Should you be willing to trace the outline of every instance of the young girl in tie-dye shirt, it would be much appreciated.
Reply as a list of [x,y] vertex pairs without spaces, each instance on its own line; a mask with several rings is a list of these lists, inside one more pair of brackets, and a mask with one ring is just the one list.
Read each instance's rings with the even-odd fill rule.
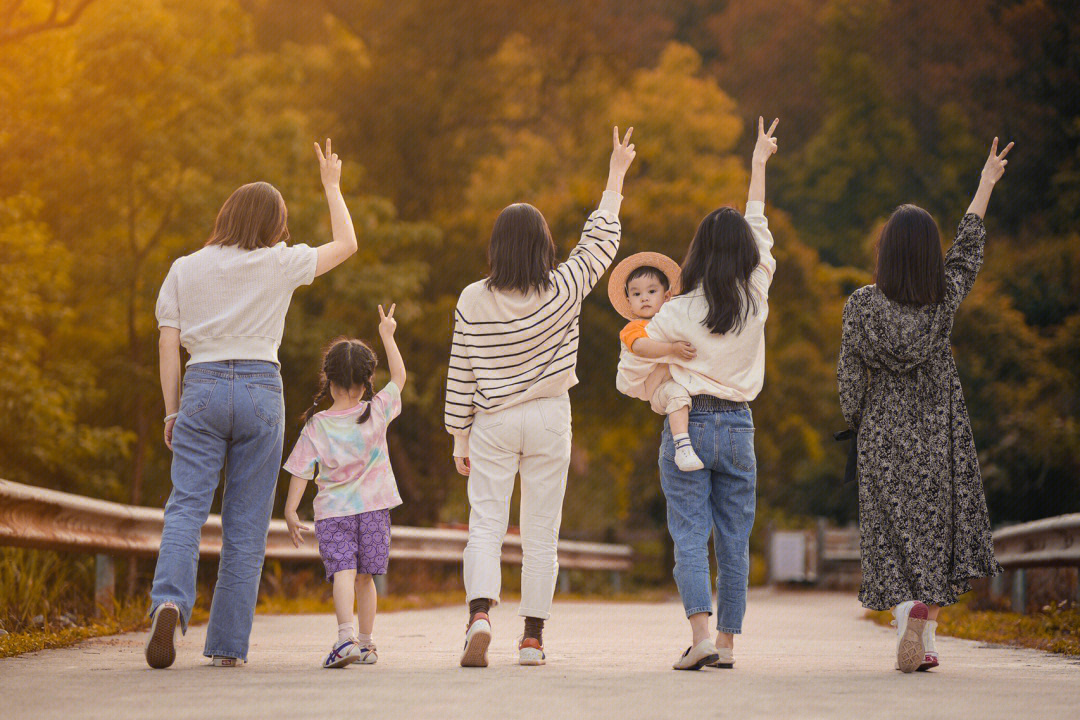
[[[385,315],[381,305],[379,332],[386,350],[391,380],[379,393],[374,393],[371,380],[378,359],[371,347],[359,339],[340,338],[332,342],[324,357],[319,391],[303,417],[303,431],[283,468],[293,474],[284,513],[295,546],[299,546],[308,527],[301,523],[296,512],[308,481],[314,478],[319,489],[314,500],[315,532],[328,580],[332,580],[335,609],[338,622],[338,638],[322,666],[326,668],[343,667],[357,661],[367,665],[377,662],[377,650],[371,636],[376,609],[376,591],[372,576],[386,574],[390,543],[390,509],[402,504],[387,452],[386,427],[401,411],[400,391],[407,379],[403,361],[394,338],[395,325],[393,304]],[[329,409],[318,413],[319,405],[330,398],[333,402]],[[353,621],[354,600],[357,606],[359,633]]]

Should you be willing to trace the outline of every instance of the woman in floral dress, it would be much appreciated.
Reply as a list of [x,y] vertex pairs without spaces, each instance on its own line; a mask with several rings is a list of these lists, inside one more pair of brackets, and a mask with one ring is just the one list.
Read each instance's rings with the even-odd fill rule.
[[971,427],[949,340],[955,313],[973,285],[983,259],[985,232],[983,218],[993,186],[1003,174],[1011,142],[999,155],[995,139],[976,194],[959,226],[955,241],[943,259],[937,225],[926,211],[911,205],[899,206],[883,229],[879,245],[876,284],[859,288],[848,300],[843,312],[843,335],[838,368],[839,391],[844,418],[857,433],[861,545],[863,579],[859,597],[865,607],[877,610],[893,608],[898,630],[897,667],[905,673],[938,665],[934,634],[939,607],[953,603],[969,588],[970,578],[992,576],[1002,571],[994,555],[986,501]]

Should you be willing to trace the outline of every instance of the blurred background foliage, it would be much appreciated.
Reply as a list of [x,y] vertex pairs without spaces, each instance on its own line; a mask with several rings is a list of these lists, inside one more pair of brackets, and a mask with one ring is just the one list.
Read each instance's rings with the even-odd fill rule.
[[[987,265],[957,319],[954,340],[995,524],[1080,510],[1080,11],[1068,0],[831,0],[592,0],[588,2],[255,0],[0,0],[0,477],[125,502],[162,506],[169,492],[169,454],[162,442],[153,301],[172,259],[200,248],[224,199],[239,184],[266,179],[286,196],[293,242],[323,243],[330,233],[311,142],[329,135],[345,161],[344,188],[361,240],[357,257],[295,296],[280,354],[289,418],[295,420],[315,390],[320,348],[339,333],[375,338],[377,303],[398,302],[399,340],[410,372],[403,416],[391,427],[391,456],[405,502],[395,513],[396,524],[463,523],[467,518],[463,479],[454,474],[441,409],[454,301],[460,289],[486,272],[486,242],[497,210],[519,199],[540,207],[565,252],[603,189],[611,125],[634,126],[639,157],[626,182],[623,254],[648,249],[682,257],[700,217],[720,204],[744,204],[754,121],[779,116],[780,153],[770,165],[768,198],[779,266],[771,296],[765,389],[755,403],[762,520],[797,525],[808,515],[855,521],[856,488],[841,484],[845,452],[830,437],[842,424],[834,386],[841,308],[848,293],[870,280],[876,235],[894,206],[913,201],[935,214],[947,244],[974,188],[992,136],[1017,142],[1007,174],[990,203]],[[620,325],[601,289],[586,300],[574,410],[575,442],[562,535],[634,543],[652,557],[668,556],[656,462],[661,419],[613,387]],[[656,566],[641,579],[667,578]],[[288,423],[287,448],[300,429]]]

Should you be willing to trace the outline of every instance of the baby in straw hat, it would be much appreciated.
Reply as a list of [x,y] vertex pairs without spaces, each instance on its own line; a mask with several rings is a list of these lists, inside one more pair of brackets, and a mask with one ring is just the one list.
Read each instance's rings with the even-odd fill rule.
[[660,253],[641,252],[622,260],[611,273],[608,290],[609,297],[616,311],[630,321],[620,333],[621,351],[616,382],[619,391],[629,396],[648,401],[655,412],[667,415],[675,445],[675,462],[681,471],[695,471],[704,467],[692,446],[688,432],[688,424],[691,399],[687,390],[672,379],[667,362],[694,359],[697,350],[688,342],[660,342],[649,338],[646,329],[649,322],[678,289],[680,269],[677,263]]

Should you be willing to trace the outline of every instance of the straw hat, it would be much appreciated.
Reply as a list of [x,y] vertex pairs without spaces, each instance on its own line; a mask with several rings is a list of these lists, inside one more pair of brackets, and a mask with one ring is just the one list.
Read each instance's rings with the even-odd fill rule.
[[629,275],[635,270],[644,266],[650,266],[659,269],[667,278],[669,282],[669,290],[673,295],[678,293],[680,288],[680,266],[672,259],[660,253],[654,252],[641,252],[630,256],[621,261],[612,271],[609,279],[608,288],[609,298],[614,308],[620,315],[629,320],[639,319],[632,313],[626,293],[626,282]]

